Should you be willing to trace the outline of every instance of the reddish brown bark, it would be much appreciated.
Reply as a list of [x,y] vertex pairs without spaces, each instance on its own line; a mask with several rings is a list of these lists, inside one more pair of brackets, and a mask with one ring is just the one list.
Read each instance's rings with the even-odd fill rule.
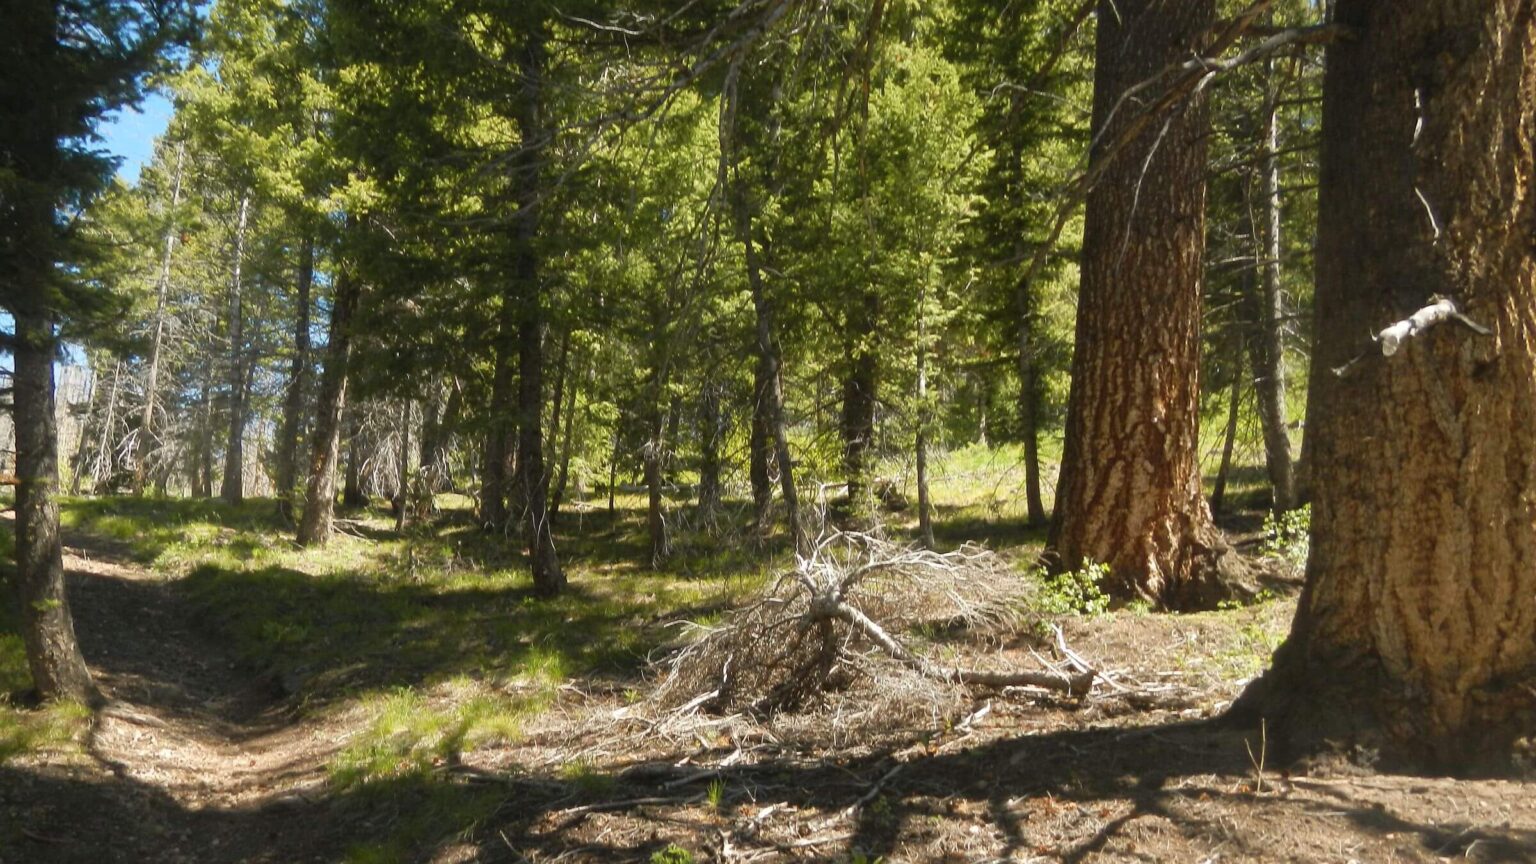
[[[1195,95],[1162,118],[1108,163],[1086,202],[1082,276],[1065,446],[1050,545],[1063,569],[1074,569],[1090,561],[1110,565],[1109,592],[1123,599],[1143,598],[1165,608],[1188,609],[1212,605],[1228,593],[1227,581],[1241,572],[1242,565],[1214,525],[1200,486],[1198,458],[1199,334],[1208,118],[1203,96]],[[1106,0],[1100,4],[1094,96],[1095,163],[1103,161],[1102,143],[1115,139],[1135,108],[1117,103],[1129,88],[1191,53],[1213,19],[1211,0]]]
[[[1357,37],[1330,47],[1325,82],[1318,252],[1317,347],[1309,394],[1309,434],[1314,482],[1311,552],[1305,588],[1290,637],[1275,657],[1275,668],[1243,699],[1243,713],[1263,715],[1282,760],[1338,748],[1386,766],[1462,774],[1507,771],[1536,730],[1536,247],[1536,11],[1527,0],[1392,3],[1340,0],[1336,15]],[[1451,321],[1414,336],[1392,357],[1383,357],[1363,335],[1409,315],[1436,295],[1450,297],[1492,337]],[[1369,351],[1342,376],[1334,371]]]

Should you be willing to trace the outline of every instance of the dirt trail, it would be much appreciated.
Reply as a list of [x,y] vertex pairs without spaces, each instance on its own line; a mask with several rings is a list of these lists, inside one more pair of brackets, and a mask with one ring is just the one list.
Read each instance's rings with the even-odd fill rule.
[[97,538],[68,533],[64,556],[81,648],[109,704],[100,714],[85,747],[90,758],[17,775],[10,794],[0,773],[0,806],[27,848],[9,848],[0,840],[0,864],[28,861],[286,862],[336,860],[341,832],[323,798],[327,762],[348,737],[341,719],[298,718],[272,680],[238,665],[224,646],[195,627],[193,612],[165,576],[133,563],[125,547]]

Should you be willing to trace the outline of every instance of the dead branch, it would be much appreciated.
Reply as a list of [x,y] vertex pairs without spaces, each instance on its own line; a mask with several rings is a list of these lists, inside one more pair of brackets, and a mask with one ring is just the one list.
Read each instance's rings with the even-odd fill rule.
[[[1392,357],[1398,352],[1405,341],[1443,322],[1456,321],[1481,336],[1493,336],[1492,331],[1463,314],[1452,299],[1436,295],[1431,297],[1428,304],[1405,319],[1392,323],[1371,337],[1372,341],[1379,346],[1382,357]],[[1336,377],[1345,377],[1370,354],[1367,350],[1343,365],[1331,370]]]
[[940,664],[907,646],[899,635],[922,625],[985,632],[1016,632],[1027,613],[1032,584],[994,554],[970,546],[947,554],[900,547],[864,534],[836,532],[824,536],[756,601],[676,652],[668,664],[656,698],[679,716],[707,706],[716,710],[742,704],[762,713],[796,708],[860,680],[870,681],[880,696],[913,705],[953,698],[955,685],[994,688],[1021,686],[1044,688],[1076,696],[1087,694],[1097,673],[1087,667],[1071,675],[1055,671],[966,669]]

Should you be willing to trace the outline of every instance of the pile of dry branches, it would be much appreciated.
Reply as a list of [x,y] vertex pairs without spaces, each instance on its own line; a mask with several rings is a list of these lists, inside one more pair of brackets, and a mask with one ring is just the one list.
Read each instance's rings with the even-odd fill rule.
[[1095,673],[1081,666],[1070,672],[1033,670],[991,671],[947,666],[908,645],[914,634],[939,632],[1005,636],[1026,632],[1031,628],[1030,597],[1034,584],[994,553],[970,546],[945,554],[897,546],[864,534],[839,532],[821,538],[808,556],[798,558],[794,569],[781,575],[762,596],[715,627],[695,626],[686,644],[669,658],[656,698],[664,708],[772,713],[806,707],[841,693],[856,692],[861,701],[875,699],[914,706],[954,700],[964,685],[996,688],[1030,685],[1082,696],[1091,688]]

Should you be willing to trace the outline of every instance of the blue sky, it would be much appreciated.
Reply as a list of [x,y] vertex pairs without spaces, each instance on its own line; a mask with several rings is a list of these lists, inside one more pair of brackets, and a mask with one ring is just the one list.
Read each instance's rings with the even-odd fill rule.
[[114,155],[122,158],[117,174],[129,184],[137,180],[141,167],[151,160],[155,138],[164,132],[170,121],[173,110],[172,102],[162,94],[152,92],[137,108],[128,108],[108,115],[98,130],[102,136],[105,148]]

